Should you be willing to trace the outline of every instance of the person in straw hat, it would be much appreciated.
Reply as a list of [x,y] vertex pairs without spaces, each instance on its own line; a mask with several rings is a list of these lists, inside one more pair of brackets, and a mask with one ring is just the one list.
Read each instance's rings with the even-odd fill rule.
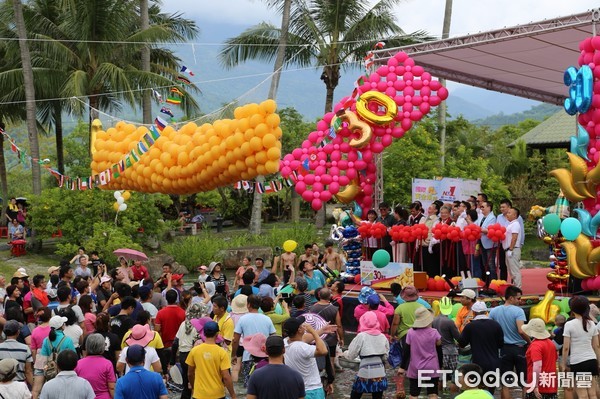
[[[403,349],[403,357],[401,367],[398,371],[399,376],[403,376],[406,369],[406,375],[409,379],[410,396],[416,398],[420,395],[422,383],[427,380],[430,385],[427,389],[427,394],[430,399],[438,398],[438,389],[439,375],[437,371],[439,368],[439,362],[437,354],[437,347],[441,345],[441,336],[437,330],[431,327],[434,317],[432,312],[421,306],[416,309],[412,326],[408,331],[406,335],[406,343]],[[419,370],[426,370],[432,372],[423,374],[419,377]]]
[[[465,326],[458,340],[459,346],[463,348],[470,344],[472,355],[472,362],[480,366],[484,373],[499,370],[501,365],[499,354],[500,349],[504,344],[504,334],[502,328],[499,323],[491,319],[487,315],[487,308],[484,302],[478,301],[472,305],[471,310],[475,316],[472,321]],[[495,389],[493,386],[497,384],[491,384],[487,389],[493,396]]]
[[554,344],[550,338],[550,334],[546,328],[545,322],[539,318],[533,318],[526,324],[522,328],[525,333],[533,339],[526,352],[528,389],[527,398],[530,399],[536,398],[549,399],[556,398],[557,392],[557,379],[543,379],[540,377],[541,373],[548,375],[556,375],[557,370],[556,366],[557,362],[557,352]]
[[[247,305],[247,295],[239,294],[234,297],[231,303],[231,309],[230,316],[234,323],[234,328],[238,323],[239,319],[248,312]],[[236,356],[237,360],[232,366],[232,378],[234,382],[237,382],[241,366],[241,359],[243,355],[244,350],[243,343],[243,339],[241,336],[238,348],[237,353],[231,355]]]

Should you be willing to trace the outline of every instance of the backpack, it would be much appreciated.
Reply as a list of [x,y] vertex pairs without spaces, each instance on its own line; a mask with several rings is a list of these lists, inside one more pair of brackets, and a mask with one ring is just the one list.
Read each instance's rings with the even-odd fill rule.
[[56,348],[53,347],[51,342],[52,341],[48,340],[51,350],[51,356],[48,360],[44,368],[44,376],[46,381],[53,379],[58,373],[58,369],[56,363],[58,354],[58,350],[65,339],[67,335],[63,335],[62,339],[59,342]]

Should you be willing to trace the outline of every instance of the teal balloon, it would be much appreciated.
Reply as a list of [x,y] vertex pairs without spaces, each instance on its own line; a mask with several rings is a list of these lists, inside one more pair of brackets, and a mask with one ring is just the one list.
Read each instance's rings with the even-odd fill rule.
[[382,268],[388,265],[390,261],[390,255],[386,250],[380,249],[375,252],[372,257],[372,262],[376,268]]
[[574,212],[576,212],[582,227],[582,231],[585,235],[589,237],[594,238],[595,234],[595,231],[592,231],[591,221],[592,219],[590,214],[587,210],[583,209],[574,209]]
[[553,235],[558,233],[560,229],[561,223],[560,217],[556,214],[552,213],[545,216],[542,220],[544,229],[548,234]]
[[600,225],[600,212],[599,212],[595,215],[593,216],[590,222],[590,232],[592,233],[589,237],[594,238]]
[[363,213],[362,209],[358,203],[356,202],[354,202],[354,209],[353,211],[354,215],[360,218],[362,218],[362,213]]
[[580,222],[575,218],[570,217],[563,220],[560,226],[560,230],[565,239],[571,241],[575,240],[579,235],[582,231],[582,226]]

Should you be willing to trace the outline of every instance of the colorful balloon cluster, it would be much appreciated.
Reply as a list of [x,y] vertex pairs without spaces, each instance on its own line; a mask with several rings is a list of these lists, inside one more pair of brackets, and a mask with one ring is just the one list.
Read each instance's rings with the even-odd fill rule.
[[551,262],[550,266],[554,271],[548,273],[546,277],[549,282],[548,289],[550,290],[563,292],[567,289],[568,281],[570,276],[566,253],[565,249],[561,247],[559,240],[552,240],[552,253],[549,258]]
[[342,249],[346,252],[346,262],[345,267],[347,275],[356,276],[360,274],[360,263],[362,255],[362,249],[361,236],[360,236],[357,228],[353,226],[348,226],[342,231],[343,238],[344,236]]
[[[427,291],[449,291],[451,287],[443,277],[437,275],[434,277],[428,279],[427,284]],[[462,281],[462,277],[456,276],[451,278],[451,282],[458,287]],[[485,287],[485,282],[478,278],[475,279],[479,287]]]
[[128,207],[128,205],[124,202],[130,199],[131,195],[132,194],[128,191],[120,192],[122,191],[115,191],[114,194],[115,202],[113,205],[114,210],[117,212],[121,212],[125,211]]
[[[112,179],[101,188],[110,189],[129,189],[142,192],[158,192],[170,194],[188,194],[211,190],[218,187],[232,184],[240,180],[250,180],[258,176],[278,172],[281,153],[281,139],[280,118],[275,112],[277,104],[270,99],[260,104],[249,104],[235,109],[234,113],[235,119],[218,120],[211,124],[206,123],[200,126],[190,122],[177,130],[170,126],[165,127],[160,136],[144,154],[140,156],[138,161],[121,171],[120,176]],[[148,132],[146,128],[120,122],[105,131],[99,131],[93,144],[95,149],[91,166],[93,173],[98,174],[120,160],[137,145],[143,136]]]
[[280,171],[284,177],[292,176],[297,193],[316,210],[335,196],[340,202],[349,203],[354,200],[359,204],[365,215],[372,206],[372,196],[376,179],[375,155],[380,153],[396,139],[401,137],[419,120],[448,97],[448,91],[426,71],[403,52],[399,52],[367,77],[362,78],[358,90],[358,99],[344,98],[334,108],[334,112],[328,113],[316,124],[316,128],[301,145],[283,158]]
[[450,240],[454,242],[457,242],[461,240],[461,231],[459,227],[447,225],[448,224],[438,224],[433,227],[432,232],[434,238],[438,240]]
[[488,226],[488,231],[487,235],[490,240],[494,242],[502,242],[505,238],[506,231],[506,227],[503,226],[498,223]]

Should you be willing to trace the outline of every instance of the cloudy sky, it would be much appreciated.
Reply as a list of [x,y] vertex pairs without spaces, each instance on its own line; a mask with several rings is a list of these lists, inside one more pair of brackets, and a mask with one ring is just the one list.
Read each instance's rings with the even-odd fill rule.
[[[451,36],[456,36],[526,23],[543,19],[580,13],[598,6],[598,0],[454,0],[451,31]],[[280,19],[276,14],[268,10],[261,0],[163,0],[164,9],[172,12],[179,11],[200,22],[226,20],[230,23],[246,27],[264,20],[279,23]],[[399,24],[408,32],[424,28],[432,34],[441,34],[445,0],[406,0],[398,4],[396,13]]]

